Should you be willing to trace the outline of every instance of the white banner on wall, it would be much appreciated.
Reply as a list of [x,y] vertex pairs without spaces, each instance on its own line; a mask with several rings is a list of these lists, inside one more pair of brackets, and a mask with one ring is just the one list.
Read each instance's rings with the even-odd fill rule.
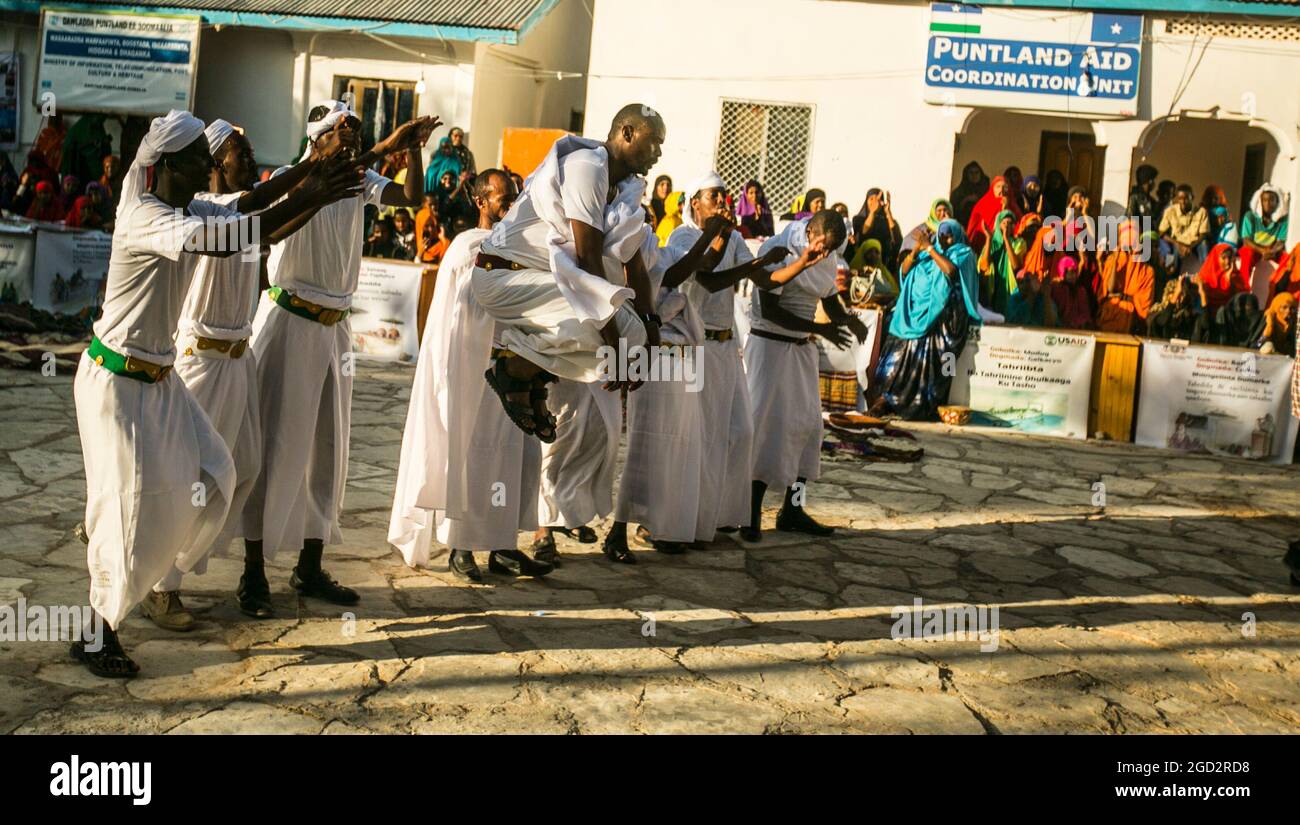
[[19,303],[30,301],[32,296],[33,272],[36,239],[31,227],[18,227],[0,226],[0,303]]
[[147,115],[164,113],[172,109],[190,110],[195,79],[201,18],[197,16],[176,16],[61,10],[42,11],[40,50],[35,104],[39,107],[45,94],[53,92],[55,105],[62,111],[95,111]]
[[92,311],[102,303],[102,296],[111,250],[112,235],[96,231],[47,231],[43,229],[36,235],[32,304],[37,309],[64,315],[76,315],[85,310]]
[[392,260],[362,258],[358,286],[353,296],[350,320],[354,351],[359,357],[415,363],[419,348],[417,317],[422,265]]
[[1143,15],[1009,8],[933,2],[931,6],[924,80],[927,103],[1134,116],[1137,112],[1142,47]]
[[968,406],[973,410],[971,425],[1007,428],[1017,431],[1082,439],[1086,438],[1095,339],[1088,334],[986,325],[972,328],[965,346],[955,365],[956,371],[950,394],[950,404]]
[[1248,350],[1203,346],[1184,346],[1161,342],[1144,342],[1135,442],[1141,445],[1290,463],[1296,439],[1297,421],[1291,415],[1290,386],[1294,359],[1278,355],[1262,355]]
[[819,363],[819,370],[845,373],[856,372],[859,386],[864,393],[870,385],[872,356],[875,351],[881,334],[880,327],[882,312],[876,309],[856,310],[858,316],[867,328],[867,336],[861,344],[855,337],[847,348],[841,348],[825,339],[818,337],[816,341],[820,352]]

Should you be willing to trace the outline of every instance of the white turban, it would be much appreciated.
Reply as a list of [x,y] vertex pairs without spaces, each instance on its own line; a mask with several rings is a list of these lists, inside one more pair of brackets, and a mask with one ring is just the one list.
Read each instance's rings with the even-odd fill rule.
[[227,121],[223,119],[217,119],[208,125],[204,132],[207,139],[210,152],[215,156],[219,149],[230,135],[235,131],[235,127]]
[[301,160],[308,159],[315,140],[322,135],[331,130],[342,120],[349,117],[360,119],[356,112],[348,107],[343,101],[335,100],[327,100],[318,103],[311,108],[325,107],[329,109],[329,113],[319,120],[308,122],[306,126],[306,135],[309,141]]
[[1263,216],[1262,195],[1266,192],[1273,192],[1277,199],[1277,206],[1271,217],[1274,222],[1279,221],[1288,214],[1289,199],[1281,189],[1270,183],[1265,183],[1255,192],[1251,199],[1250,209],[1258,215]]
[[725,189],[726,185],[724,180],[714,171],[710,171],[693,180],[685,191],[685,202],[681,211],[683,223],[687,226],[697,229],[702,228],[696,223],[690,201],[695,195],[702,191],[717,188]]
[[165,116],[154,118],[147,133],[141,141],[135,157],[123,180],[121,197],[116,215],[117,226],[123,227],[125,218],[139,203],[145,191],[146,181],[146,170],[156,164],[163,154],[172,153],[182,150],[204,134],[205,123],[186,111],[172,110]]

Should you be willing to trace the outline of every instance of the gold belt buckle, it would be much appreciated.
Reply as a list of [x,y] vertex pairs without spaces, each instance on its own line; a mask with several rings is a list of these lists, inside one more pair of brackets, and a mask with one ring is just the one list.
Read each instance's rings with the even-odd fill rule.
[[146,374],[155,383],[161,380],[171,368],[170,364],[166,366],[155,364],[141,360],[127,354],[124,367],[127,372],[137,372]]
[[233,344],[229,352],[229,356],[234,359],[241,358],[244,353],[246,352],[248,344],[248,339],[241,339]]
[[317,320],[322,324],[328,326],[333,326],[344,317],[342,310],[328,309],[321,309],[317,314]]

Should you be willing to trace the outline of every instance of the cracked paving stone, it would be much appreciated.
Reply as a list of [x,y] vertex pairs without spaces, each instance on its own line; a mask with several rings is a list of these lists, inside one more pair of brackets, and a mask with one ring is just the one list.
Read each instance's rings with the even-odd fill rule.
[[985,728],[956,695],[949,694],[911,691],[892,687],[881,687],[862,691],[840,701],[840,706],[847,710],[851,721],[861,720],[870,732],[928,734],[985,734]]

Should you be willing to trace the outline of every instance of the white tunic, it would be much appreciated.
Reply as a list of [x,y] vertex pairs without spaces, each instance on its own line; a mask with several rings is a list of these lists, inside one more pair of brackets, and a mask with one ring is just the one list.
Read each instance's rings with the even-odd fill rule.
[[[260,412],[263,434],[262,470],[244,509],[243,536],[264,542],[264,553],[271,559],[279,549],[300,550],[305,539],[318,539],[329,545],[342,542],[338,519],[347,478],[352,380],[352,346],[349,320],[345,319],[331,326],[290,313],[263,296],[254,317],[252,347],[257,359]],[[332,308],[348,308],[359,277],[363,209],[366,204],[379,205],[383,189],[392,181],[367,171],[362,195],[323,207],[305,226],[272,248],[268,269],[270,282],[315,303]]]
[[[202,561],[225,522],[236,478],[231,455],[209,419],[178,377],[169,373],[153,385],[108,371],[83,354],[73,388],[87,482],[86,518],[91,605],[114,629],[173,566],[184,573]],[[203,216],[221,220],[233,219],[233,215],[215,204],[193,203],[187,217],[147,193],[116,229],[107,278],[104,314],[95,326],[96,336],[112,349],[157,363],[171,364],[175,356],[172,339],[185,293],[200,256],[183,251],[195,234],[204,230]]]
[[[819,473],[822,426],[818,382],[818,349],[810,342],[801,344],[778,341],[750,334],[744,346],[744,357],[754,421],[753,478],[777,489],[789,487],[797,478],[816,479]],[[821,299],[835,294],[836,257],[830,255],[771,293],[778,294],[780,306],[800,317],[812,321]],[[760,247],[759,256],[780,245],[790,251],[785,261],[772,267],[776,269],[793,262],[807,246],[806,221],[794,221]],[[754,290],[750,310],[751,331],[763,331],[794,338],[808,338],[808,333],[793,331],[761,316],[760,290]]]
[[600,383],[581,383],[562,380],[549,386],[547,404],[557,421],[557,438],[552,444],[542,444],[541,484],[538,517],[543,526],[576,528],[607,516],[613,511],[613,487],[623,415],[619,392],[603,389]]
[[[422,343],[403,437],[396,489],[388,536],[409,566],[427,566],[432,556],[434,539],[451,548],[487,550],[516,548],[518,530],[535,530],[540,452],[537,442],[512,424],[482,377],[490,360],[492,321],[475,305],[467,283],[486,230],[472,229],[458,234],[443,257]],[[448,515],[448,501],[456,501],[457,517]]]

